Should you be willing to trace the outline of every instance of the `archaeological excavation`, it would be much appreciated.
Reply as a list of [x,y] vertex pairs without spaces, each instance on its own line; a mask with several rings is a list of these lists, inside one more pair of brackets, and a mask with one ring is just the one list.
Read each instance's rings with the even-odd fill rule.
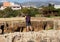
[[[60,21],[59,23],[60,20],[56,20],[55,18],[55,21],[53,17],[53,19],[47,18],[41,19],[43,18],[37,18],[39,19],[35,18],[32,18],[31,22],[33,30],[34,31],[36,32],[42,30],[56,30],[60,29]],[[26,32],[26,24],[24,18],[20,19],[22,18],[18,18],[18,21],[17,19],[13,20],[15,18],[10,19],[12,20],[5,19],[7,20],[1,20],[0,23],[0,31],[1,29],[0,33],[1,32],[3,27],[4,29],[4,33],[17,32]],[[57,19],[58,19],[58,18],[57,17]],[[34,19],[34,20],[33,21],[33,19]],[[45,21],[45,19],[46,19],[46,20]],[[3,25],[3,26],[2,27],[2,25]]]
[[[16,19],[12,18],[8,18],[2,19],[4,18],[0,19],[0,39],[1,37],[0,41],[3,42],[60,42],[60,36],[59,38],[60,32],[60,19],[58,18],[45,18],[41,19],[43,18],[37,18],[39,19],[32,17],[31,23],[33,28],[33,29],[32,33],[31,31],[27,32],[26,30],[26,26],[25,19],[23,18],[14,18]],[[3,33],[5,34],[1,34],[2,32],[2,27],[4,29]],[[34,20],[33,21],[33,19],[34,19]]]

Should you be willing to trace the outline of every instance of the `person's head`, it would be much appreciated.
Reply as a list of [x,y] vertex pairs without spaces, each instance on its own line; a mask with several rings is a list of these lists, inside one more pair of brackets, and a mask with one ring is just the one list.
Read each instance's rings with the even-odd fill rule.
[[28,13],[26,16],[30,16]]

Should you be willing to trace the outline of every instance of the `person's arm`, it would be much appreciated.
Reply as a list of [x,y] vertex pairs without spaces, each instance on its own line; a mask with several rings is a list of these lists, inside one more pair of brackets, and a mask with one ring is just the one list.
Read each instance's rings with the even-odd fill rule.
[[26,20],[26,15],[25,17],[25,22]]

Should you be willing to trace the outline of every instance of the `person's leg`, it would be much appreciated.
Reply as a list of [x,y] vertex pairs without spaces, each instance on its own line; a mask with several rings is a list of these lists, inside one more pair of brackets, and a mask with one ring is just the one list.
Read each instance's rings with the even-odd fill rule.
[[27,26],[27,33],[29,30],[29,26]]
[[1,35],[3,31],[1,26],[1,31],[2,29],[1,33]]
[[33,30],[31,25],[30,28],[31,32]]
[[1,34],[5,33],[4,32],[4,25],[1,26],[2,33]]
[[2,33],[0,34],[4,34],[4,28],[2,28]]

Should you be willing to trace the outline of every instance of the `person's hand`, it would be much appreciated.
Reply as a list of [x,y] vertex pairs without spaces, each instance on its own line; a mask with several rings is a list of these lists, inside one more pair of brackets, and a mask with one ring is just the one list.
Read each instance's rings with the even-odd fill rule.
[[25,17],[26,19],[26,16]]

